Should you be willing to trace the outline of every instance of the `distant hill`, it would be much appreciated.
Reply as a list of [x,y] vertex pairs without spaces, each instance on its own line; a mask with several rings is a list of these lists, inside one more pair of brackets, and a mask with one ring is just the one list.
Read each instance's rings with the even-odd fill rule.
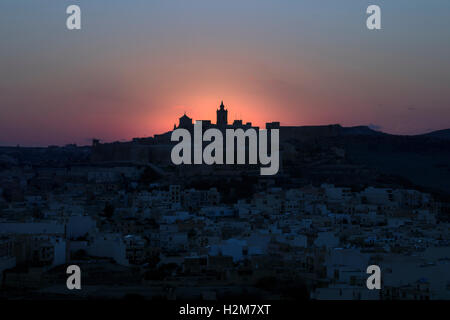
[[[349,134],[334,138],[334,144],[342,148],[346,151],[346,159],[352,163],[363,165],[373,168],[385,174],[399,176],[409,180],[416,185],[443,191],[450,195],[450,138],[441,138],[431,135],[404,136],[385,134],[381,133],[377,135]],[[448,135],[450,130],[447,130]]]
[[430,137],[444,139],[450,139],[450,129],[443,129],[445,130],[440,130],[431,132],[429,133],[421,135],[423,136]]
[[378,131],[374,130],[367,126],[355,126],[353,127],[342,127],[342,134],[347,135],[371,135],[375,136],[386,135],[388,134]]

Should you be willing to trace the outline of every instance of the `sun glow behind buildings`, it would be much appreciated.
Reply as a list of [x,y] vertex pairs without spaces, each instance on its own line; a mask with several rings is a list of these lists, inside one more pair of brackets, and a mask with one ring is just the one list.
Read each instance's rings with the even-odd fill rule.
[[[230,110],[229,120],[240,119],[262,127],[266,122],[279,121],[285,125],[317,125],[337,123],[347,126],[373,124],[388,133],[415,134],[450,127],[450,96],[446,89],[450,82],[450,44],[444,40],[450,36],[450,3],[431,4],[420,1],[384,1],[381,5],[392,18],[382,32],[367,34],[363,18],[367,3],[354,4],[326,0],[322,3],[308,1],[283,3],[259,0],[216,2],[200,0],[185,2],[136,2],[131,6],[125,2],[79,1],[85,13],[86,23],[80,32],[67,33],[57,12],[65,10],[65,4],[48,7],[35,2],[22,6],[15,1],[5,0],[1,13],[0,30],[2,41],[0,60],[2,73],[9,76],[0,78],[0,145],[86,144],[94,137],[107,141],[124,140],[169,131],[185,111],[195,120],[214,120],[216,109],[222,99]],[[11,37],[7,30],[16,30],[21,36]],[[417,30],[413,39],[410,35],[412,29]]]

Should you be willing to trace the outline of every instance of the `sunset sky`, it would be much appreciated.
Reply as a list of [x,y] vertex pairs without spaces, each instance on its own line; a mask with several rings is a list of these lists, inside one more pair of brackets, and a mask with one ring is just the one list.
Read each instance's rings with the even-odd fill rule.
[[[194,119],[215,119],[215,111],[222,99],[229,111],[229,120],[242,119],[261,126],[270,121],[280,121],[282,125],[315,125],[337,123],[345,126],[368,125],[385,132],[399,134],[416,134],[450,127],[450,0],[350,0],[346,1],[326,0],[178,0],[0,0],[0,145],[46,146],[52,144],[64,145],[68,143],[89,144],[92,138],[110,141],[149,136],[170,130],[184,112]],[[366,27],[366,9],[369,4],[379,4],[382,10],[382,31],[369,31]],[[66,6],[77,3],[82,9],[82,31],[66,30]]]

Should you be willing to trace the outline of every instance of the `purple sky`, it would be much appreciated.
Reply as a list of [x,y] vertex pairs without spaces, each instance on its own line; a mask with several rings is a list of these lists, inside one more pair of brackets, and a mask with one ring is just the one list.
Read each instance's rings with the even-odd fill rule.
[[[222,99],[229,110],[230,121],[239,118],[262,126],[265,122],[277,120],[286,125],[313,125],[339,123],[346,126],[369,125],[385,132],[399,134],[416,134],[450,127],[450,0],[347,1],[238,0],[220,1],[201,0],[177,1],[154,0],[150,1],[96,0],[65,1],[43,0],[26,1],[2,0],[0,6],[0,145],[19,145],[40,146],[71,143],[88,144],[93,137],[106,141],[125,140],[139,136],[148,136],[170,130],[184,112],[195,119],[215,119],[215,111]],[[65,7],[76,2],[82,8],[82,31],[68,31],[65,27]],[[368,31],[365,26],[365,10],[369,4],[379,4],[382,10],[382,31]]]

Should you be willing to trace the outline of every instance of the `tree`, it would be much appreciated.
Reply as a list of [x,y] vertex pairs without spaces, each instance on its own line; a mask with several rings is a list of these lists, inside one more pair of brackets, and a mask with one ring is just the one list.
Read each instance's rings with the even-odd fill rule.
[[140,182],[144,184],[148,184],[153,182],[156,181],[162,177],[150,167],[148,166],[146,166],[140,178]]
[[115,210],[114,206],[108,203],[106,203],[104,208],[103,211],[103,216],[109,219],[113,216]]
[[39,207],[35,206],[34,205],[32,213],[32,217],[35,219],[43,219],[44,217],[44,215],[42,211]]

